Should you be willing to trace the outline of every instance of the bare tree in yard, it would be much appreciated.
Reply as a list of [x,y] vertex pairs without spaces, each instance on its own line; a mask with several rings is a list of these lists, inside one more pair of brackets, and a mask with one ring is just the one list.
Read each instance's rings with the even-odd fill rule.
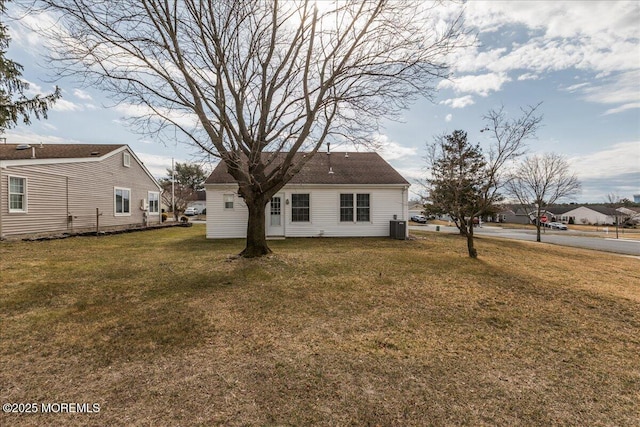
[[581,186],[576,176],[570,172],[569,164],[562,156],[555,153],[547,153],[542,155],[536,155],[528,157],[515,169],[507,183],[507,190],[510,195],[516,198],[519,202],[535,212],[537,233],[536,234],[536,241],[541,242],[541,228],[540,219],[542,211],[548,206],[553,204],[560,199],[574,195],[580,190]]
[[[383,118],[394,118],[418,96],[431,96],[439,79],[448,75],[447,54],[468,43],[458,17],[446,22],[445,4],[420,2],[377,0],[349,0],[334,2],[258,0],[134,0],[111,2],[80,0],[40,0],[47,12],[56,14],[60,24],[49,38],[56,40],[55,55],[63,73],[79,73],[88,84],[102,86],[118,101],[136,107],[140,113],[135,122],[141,131],[164,139],[177,128],[188,143],[222,160],[238,184],[238,192],[249,208],[246,247],[241,255],[251,257],[270,253],[265,236],[265,206],[326,142],[371,144],[371,136]],[[308,156],[293,156],[298,152],[308,152]]]
[[466,132],[457,130],[450,135],[437,137],[434,143],[427,145],[427,162],[431,175],[426,181],[429,188],[430,211],[448,214],[455,222],[461,234],[466,237],[469,257],[477,259],[477,251],[474,245],[474,219],[493,212],[496,204],[503,199],[501,192],[505,183],[505,166],[524,153],[526,140],[534,136],[543,117],[535,114],[540,104],[522,110],[523,114],[515,119],[508,119],[503,108],[490,111],[484,118],[487,125],[481,132],[489,132],[493,140],[486,155],[479,146],[468,143]]
[[619,225],[621,217],[621,212],[617,210],[623,205],[621,199],[618,194],[612,193],[606,194],[606,206],[612,209],[612,212],[614,216],[615,221],[616,235],[616,239],[620,238],[619,237]]

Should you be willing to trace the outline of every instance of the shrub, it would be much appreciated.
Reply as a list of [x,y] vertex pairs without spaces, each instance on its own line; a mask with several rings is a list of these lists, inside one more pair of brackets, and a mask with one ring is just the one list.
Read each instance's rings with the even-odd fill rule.
[[164,222],[167,220],[168,216],[167,214],[163,212],[161,216],[161,221]]

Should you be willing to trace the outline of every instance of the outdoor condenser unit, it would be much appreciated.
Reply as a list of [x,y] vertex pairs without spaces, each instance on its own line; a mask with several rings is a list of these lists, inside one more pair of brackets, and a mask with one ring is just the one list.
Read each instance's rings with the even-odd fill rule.
[[400,220],[391,220],[390,223],[390,237],[395,239],[406,240],[406,230],[407,222]]

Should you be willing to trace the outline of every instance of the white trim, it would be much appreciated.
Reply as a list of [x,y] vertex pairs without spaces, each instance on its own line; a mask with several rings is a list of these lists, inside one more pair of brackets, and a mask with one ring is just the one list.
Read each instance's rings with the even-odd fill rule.
[[126,167],[130,167],[131,165],[131,156],[128,151],[124,151],[123,154],[123,166]]
[[[7,203],[8,213],[13,214],[23,214],[28,213],[28,178],[24,176],[14,175],[7,175]],[[23,205],[23,209],[11,209],[11,191],[10,184],[11,178],[23,179],[24,181]]]
[[[127,216],[131,216],[131,212],[132,208],[131,204],[132,200],[131,201],[132,197],[131,188],[119,187],[114,186],[113,189],[113,200],[114,216],[120,217]],[[129,199],[128,197],[129,204],[128,208],[129,208],[128,212],[120,212],[122,213],[117,212],[116,194],[117,190],[124,190],[129,192]]]

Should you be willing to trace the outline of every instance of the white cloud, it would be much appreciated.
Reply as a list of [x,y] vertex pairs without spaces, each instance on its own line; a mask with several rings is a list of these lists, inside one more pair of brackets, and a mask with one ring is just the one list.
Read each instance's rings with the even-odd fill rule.
[[88,101],[93,99],[91,95],[87,92],[80,89],[74,89],[73,91],[73,95],[80,99]]
[[591,84],[587,82],[582,82],[584,83],[575,84],[562,89],[569,92],[575,92],[576,90],[584,88],[589,86]]
[[57,100],[51,109],[54,111],[63,112],[83,111],[83,107],[80,105],[61,98]]
[[451,121],[453,117],[452,114],[447,114],[445,117],[445,122],[449,122]]
[[[443,83],[439,88],[453,88],[458,93],[476,93],[485,96],[491,92],[500,90],[503,83],[511,79],[510,73],[518,72],[518,81],[544,78],[544,73],[573,69],[594,73],[595,79],[610,78],[606,85],[591,84],[591,91],[585,91],[585,99],[593,103],[621,104],[608,110],[607,115],[634,108],[640,100],[640,91],[638,71],[638,41],[640,37],[640,1],[590,1],[586,2],[568,1],[538,1],[534,2],[514,1],[472,1],[465,4],[465,24],[479,30],[481,38],[485,36],[491,39],[489,50],[483,50],[483,46],[474,46],[456,53],[454,60],[454,72],[462,76],[456,83]],[[575,85],[564,90],[576,91],[587,87]],[[633,79],[627,79],[627,73],[633,73]],[[606,94],[613,85],[615,90]],[[613,97],[624,98],[614,101]]]
[[536,74],[532,73],[527,73],[520,75],[517,79],[518,81],[533,80],[538,80],[539,78],[540,77]]
[[605,150],[580,156],[576,156],[568,159],[573,171],[577,174],[580,179],[601,178],[617,176],[621,174],[634,173],[640,172],[640,141],[628,142],[618,143]]
[[504,83],[511,81],[511,79],[504,73],[486,73],[488,74],[476,75],[466,75],[448,80],[444,80],[439,83],[438,89],[448,88],[452,89],[457,93],[474,93],[486,98],[491,92],[499,91]]
[[[414,158],[417,152],[417,148],[403,146],[396,142],[390,140],[388,136],[384,134],[376,134],[372,136],[373,144],[379,149],[375,150],[387,161],[390,162],[396,160],[410,158]],[[345,144],[335,148],[343,151],[357,151],[356,147]],[[368,152],[372,147],[367,147]],[[332,152],[334,149],[332,146]]]
[[[136,152],[137,157],[143,162],[145,166],[154,177],[158,178],[162,178],[167,176],[167,169],[171,169],[172,159],[171,157],[164,156],[145,153],[140,152]],[[184,163],[186,160],[178,159],[173,159],[177,162]]]
[[463,108],[475,104],[473,97],[471,95],[467,95],[462,97],[449,99],[439,102],[442,104],[448,106],[452,108]]
[[115,108],[119,113],[123,114],[125,119],[130,118],[135,118],[149,116],[156,116],[160,114],[163,116],[171,119],[182,126],[192,127],[196,127],[199,122],[197,117],[195,114],[178,111],[174,111],[162,108],[158,108],[158,114],[157,114],[150,108],[145,106],[129,104],[118,104]]
[[8,130],[4,133],[7,138],[7,143],[12,143],[19,144],[23,143],[28,144],[38,144],[41,142],[45,144],[67,143],[68,144],[79,144],[83,142],[77,140],[64,138],[46,134],[42,134],[34,132],[31,129],[23,127],[19,127],[17,128]]
[[627,110],[632,109],[640,108],[640,102],[633,102],[635,103],[630,103],[622,105],[618,107],[610,109],[606,111],[605,111],[604,115],[607,115],[619,113]]

